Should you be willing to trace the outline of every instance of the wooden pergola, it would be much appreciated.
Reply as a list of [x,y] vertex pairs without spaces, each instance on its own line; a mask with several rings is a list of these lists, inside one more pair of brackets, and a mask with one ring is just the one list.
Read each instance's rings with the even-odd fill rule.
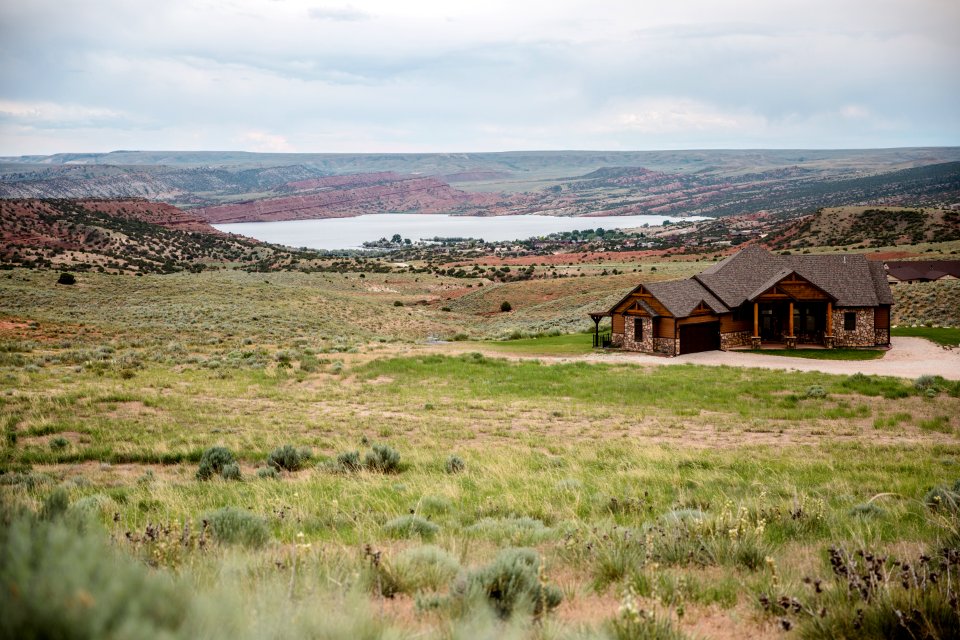
[[595,324],[595,331],[593,343],[593,347],[606,346],[601,344],[601,341],[599,331],[599,324],[604,317],[611,317],[611,312],[590,312],[589,315]]

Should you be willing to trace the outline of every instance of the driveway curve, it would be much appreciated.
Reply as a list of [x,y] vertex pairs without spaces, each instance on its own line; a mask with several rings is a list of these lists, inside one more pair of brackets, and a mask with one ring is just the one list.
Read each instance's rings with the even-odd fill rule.
[[914,379],[922,375],[939,375],[946,379],[960,380],[960,349],[947,349],[922,338],[908,337],[893,337],[892,347],[881,359],[861,361],[823,360],[766,355],[761,353],[737,351],[709,351],[668,358],[628,352],[613,352],[593,354],[582,358],[589,361],[671,365],[688,363],[700,365],[746,367],[785,370],[814,371],[832,374],[850,375],[858,373]]

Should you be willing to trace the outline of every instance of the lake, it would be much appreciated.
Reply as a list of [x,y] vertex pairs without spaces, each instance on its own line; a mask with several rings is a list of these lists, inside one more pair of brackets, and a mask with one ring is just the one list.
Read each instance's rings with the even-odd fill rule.
[[666,221],[699,220],[704,218],[694,217],[682,218],[652,215],[581,217],[568,217],[533,215],[520,215],[485,217],[438,214],[370,214],[356,217],[270,222],[220,224],[212,225],[219,230],[243,235],[267,242],[295,247],[331,250],[361,248],[363,243],[398,234],[413,241],[438,237],[459,237],[498,241],[525,239],[557,232],[601,228],[607,229],[640,227],[645,224],[658,225]]

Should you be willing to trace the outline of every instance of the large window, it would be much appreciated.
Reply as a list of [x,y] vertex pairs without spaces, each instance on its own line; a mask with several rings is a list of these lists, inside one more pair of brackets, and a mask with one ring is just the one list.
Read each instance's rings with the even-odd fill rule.
[[849,331],[854,331],[856,328],[856,312],[844,312],[844,330]]
[[637,342],[642,342],[643,338],[643,323],[642,318],[638,317],[634,317],[634,340]]

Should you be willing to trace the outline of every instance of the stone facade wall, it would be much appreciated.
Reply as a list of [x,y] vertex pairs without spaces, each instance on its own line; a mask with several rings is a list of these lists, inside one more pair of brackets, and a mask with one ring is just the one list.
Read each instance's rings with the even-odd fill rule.
[[[834,309],[833,314],[834,347],[862,347],[875,346],[877,342],[874,324],[874,309],[870,307],[860,308],[843,307]],[[848,312],[856,312],[856,326],[854,330],[848,331],[844,329],[844,315]]]
[[[654,353],[654,347],[652,318],[636,316],[626,316],[624,319],[624,330],[622,348],[627,350]],[[638,342],[634,339],[635,333],[634,322],[643,322],[642,341]]]
[[675,356],[678,352],[678,341],[672,338],[654,338],[654,351],[659,354],[670,356]]
[[879,346],[884,345],[884,346],[890,343],[890,329],[885,329],[875,328],[875,344]]
[[611,346],[619,348],[622,347],[623,343],[624,335],[621,333],[611,333]]
[[738,332],[720,333],[720,348],[725,351],[737,347],[750,347],[751,343],[752,331],[736,331]]

